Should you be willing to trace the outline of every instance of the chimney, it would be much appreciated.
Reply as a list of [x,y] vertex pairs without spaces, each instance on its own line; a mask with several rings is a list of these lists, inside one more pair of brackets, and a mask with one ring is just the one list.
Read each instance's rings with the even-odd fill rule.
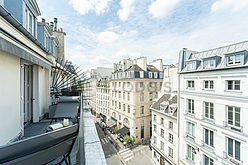
[[43,18],[42,17],[42,22],[45,23],[45,19]]
[[63,28],[61,28],[61,32],[63,32]]
[[54,25],[53,21],[52,23],[51,21],[50,24],[51,29],[53,29]]
[[54,30],[57,31],[57,25],[58,21],[57,18],[54,18]]

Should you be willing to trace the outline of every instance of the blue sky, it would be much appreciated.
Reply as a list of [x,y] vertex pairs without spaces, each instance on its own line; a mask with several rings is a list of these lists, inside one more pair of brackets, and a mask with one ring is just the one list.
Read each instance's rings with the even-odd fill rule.
[[120,62],[123,58],[137,58],[143,56],[148,57],[148,62],[161,57],[165,64],[177,63],[179,51],[183,48],[187,48],[191,50],[200,51],[218,47],[237,42],[240,42],[248,39],[248,19],[247,0],[51,0],[37,0],[42,14],[41,18],[45,18],[47,22],[53,21],[54,16],[58,18],[58,24],[59,28],[63,28],[66,33],[66,58],[86,70],[98,67],[112,67],[114,63]]

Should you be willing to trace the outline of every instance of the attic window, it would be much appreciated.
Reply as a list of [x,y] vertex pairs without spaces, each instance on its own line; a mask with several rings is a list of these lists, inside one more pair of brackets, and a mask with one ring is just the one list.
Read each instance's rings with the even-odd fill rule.
[[187,68],[188,70],[192,70],[196,69],[196,62],[194,61],[192,62],[187,63]]
[[172,114],[174,113],[174,111],[172,107],[169,108],[169,113]]
[[227,56],[227,64],[229,65],[240,64],[241,62],[241,56],[244,54],[233,54],[235,55],[231,55]]
[[154,78],[157,78],[158,74],[157,72],[154,72]]
[[140,71],[140,78],[144,78],[144,72],[142,71]]
[[215,64],[215,59],[207,59],[209,60],[204,60],[204,68],[214,68]]
[[149,72],[149,78],[152,78],[152,72]]
[[163,111],[166,109],[166,105],[162,104],[160,104],[160,110]]

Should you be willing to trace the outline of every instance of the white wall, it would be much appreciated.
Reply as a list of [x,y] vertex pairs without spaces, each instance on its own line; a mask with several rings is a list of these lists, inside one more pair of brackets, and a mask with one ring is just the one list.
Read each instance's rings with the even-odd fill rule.
[[158,59],[156,60],[155,60],[149,63],[149,65],[153,65],[155,67],[160,71],[164,70],[163,69],[163,64],[162,59]]
[[47,111],[48,113],[49,103],[50,90],[49,83],[49,70],[45,68],[43,68],[39,66],[40,67],[39,70],[39,117],[43,117],[41,116],[44,115]]
[[4,6],[4,0],[0,0],[0,5]]
[[20,58],[4,52],[0,49],[0,80],[1,84],[0,89],[0,101],[1,99],[0,108],[0,115],[1,121],[0,130],[1,134],[0,139],[0,146],[5,144],[7,143],[18,135],[21,131],[20,110]]

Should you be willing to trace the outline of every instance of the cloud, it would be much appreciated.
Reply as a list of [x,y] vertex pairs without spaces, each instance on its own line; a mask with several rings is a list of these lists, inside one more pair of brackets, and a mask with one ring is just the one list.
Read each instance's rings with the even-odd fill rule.
[[114,32],[108,31],[104,31],[106,32],[101,32],[98,37],[98,40],[106,43],[110,43],[118,39],[119,35]]
[[153,16],[155,18],[163,18],[171,13],[171,12],[176,6],[179,2],[181,0],[157,0],[153,2],[152,3],[149,7],[149,14]]
[[127,21],[130,14],[131,13],[134,11],[134,4],[135,0],[121,0],[120,5],[120,6],[123,8],[117,11],[117,15],[118,15],[120,20],[123,21]]
[[213,4],[211,8],[211,12],[215,13],[216,12],[221,12],[230,11],[232,13],[238,12],[239,10],[246,9],[248,6],[248,1],[246,0],[219,0],[214,3]]
[[108,8],[108,3],[113,0],[70,0],[70,3],[73,7],[79,14],[84,15],[88,13],[88,12],[92,10],[93,12],[94,10],[97,15],[99,15],[104,14],[106,11],[107,6]]
[[141,56],[141,54],[137,52],[131,52],[124,48],[119,51],[114,55],[112,55],[112,58],[118,59],[131,58],[136,58]]

